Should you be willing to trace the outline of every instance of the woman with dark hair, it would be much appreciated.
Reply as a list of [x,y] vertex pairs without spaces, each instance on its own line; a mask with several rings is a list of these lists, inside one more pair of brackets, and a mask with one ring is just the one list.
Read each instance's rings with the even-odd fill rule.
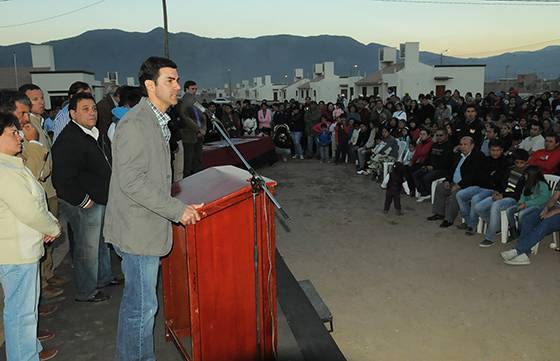
[[507,208],[508,223],[511,227],[510,230],[513,239],[517,238],[520,230],[516,230],[515,225],[514,215],[518,213],[518,221],[520,225],[523,217],[527,214],[541,208],[547,201],[550,195],[550,190],[542,171],[538,166],[528,166],[525,172],[526,181],[520,198],[516,205],[508,209]]
[[43,351],[37,336],[38,302],[40,295],[39,260],[44,254],[43,243],[50,243],[60,235],[60,227],[56,219],[48,210],[44,191],[29,169],[25,167],[22,158],[17,156],[22,150],[22,138],[18,129],[18,121],[13,115],[0,113],[0,230],[0,281],[4,295],[4,309],[3,313],[7,360],[39,360],[40,354],[42,359],[52,358],[58,351],[52,349]]

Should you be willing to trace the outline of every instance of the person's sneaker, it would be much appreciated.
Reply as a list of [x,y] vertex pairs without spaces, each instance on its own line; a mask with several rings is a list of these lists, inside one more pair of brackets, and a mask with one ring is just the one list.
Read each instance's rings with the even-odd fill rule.
[[434,221],[441,220],[445,217],[443,215],[439,215],[435,214],[434,215],[427,217],[428,222],[429,221]]
[[479,243],[479,247],[483,248],[487,248],[493,246],[495,242],[493,241],[487,240],[485,239]]
[[426,200],[431,199],[431,195],[427,195],[425,196],[421,196],[417,197],[417,200],[415,200],[419,203],[424,202]]
[[442,228],[447,228],[451,226],[452,225],[454,224],[450,222],[449,222],[446,220],[445,220],[438,226]]
[[465,234],[470,236],[474,235],[475,231],[470,227],[466,227],[468,228],[466,229]]
[[513,258],[508,260],[505,260],[504,262],[509,265],[530,265],[531,262],[530,261],[529,257],[524,253],[522,254],[520,254]]
[[38,329],[37,332],[37,339],[41,342],[48,341],[54,339],[55,335],[54,333],[46,329]]
[[366,172],[363,170],[359,170],[355,173],[358,175],[364,175]]
[[45,361],[53,359],[58,354],[58,350],[53,348],[49,349],[45,349],[39,353],[39,357],[40,361]]
[[468,229],[468,227],[466,223],[462,223],[456,226],[459,230],[464,230]]
[[293,155],[292,157],[291,155],[291,159],[296,159],[299,157],[297,155]]
[[501,252],[500,254],[504,261],[510,260],[514,258],[518,255],[516,248]]
[[302,155],[300,155],[299,158],[300,160],[304,160],[304,156]]

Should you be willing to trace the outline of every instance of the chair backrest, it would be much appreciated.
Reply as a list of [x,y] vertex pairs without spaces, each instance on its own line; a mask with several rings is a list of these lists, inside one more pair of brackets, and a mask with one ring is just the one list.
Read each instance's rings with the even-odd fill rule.
[[560,180],[560,176],[556,175],[549,174],[545,174],[544,177],[550,188],[552,194],[553,192],[554,194],[554,188],[555,190],[556,186]]
[[408,143],[405,141],[398,141],[399,150],[398,151],[398,155],[397,159],[402,162],[402,158],[404,154],[408,148]]

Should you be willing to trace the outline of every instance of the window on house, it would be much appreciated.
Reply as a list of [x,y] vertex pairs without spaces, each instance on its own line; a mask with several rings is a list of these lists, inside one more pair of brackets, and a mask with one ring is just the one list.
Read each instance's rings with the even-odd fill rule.
[[379,87],[374,87],[373,92],[374,94],[372,95],[376,96],[379,95]]
[[363,97],[367,97],[367,87],[362,87],[362,95]]
[[352,98],[354,95],[354,88],[350,88],[350,97]]

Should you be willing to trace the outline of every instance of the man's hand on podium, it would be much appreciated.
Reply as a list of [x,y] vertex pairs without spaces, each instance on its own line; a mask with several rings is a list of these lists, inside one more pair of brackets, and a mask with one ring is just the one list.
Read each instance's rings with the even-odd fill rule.
[[181,218],[180,222],[184,225],[194,224],[202,218],[198,212],[198,208],[199,209],[205,205],[202,203],[200,204],[187,205]]

